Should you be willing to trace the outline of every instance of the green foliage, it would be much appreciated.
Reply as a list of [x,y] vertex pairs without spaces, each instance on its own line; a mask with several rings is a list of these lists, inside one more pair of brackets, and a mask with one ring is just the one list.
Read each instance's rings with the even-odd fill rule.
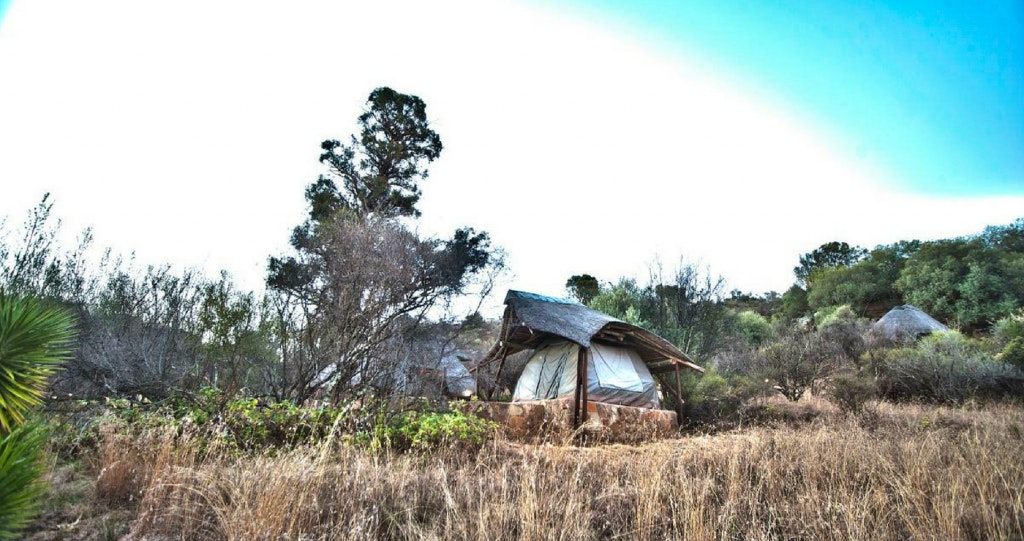
[[40,425],[26,424],[0,436],[0,539],[19,539],[18,532],[31,523],[38,511],[46,486],[40,479],[46,468],[43,456],[47,442],[47,433]]
[[337,189],[331,177],[323,177],[306,192],[312,205],[313,218],[319,220],[333,215],[338,208],[346,208],[363,216],[372,213],[388,216],[420,216],[416,206],[421,194],[417,182],[427,177],[426,164],[438,158],[443,148],[440,136],[430,128],[425,111],[426,105],[419,97],[400,93],[385,86],[372,91],[367,100],[367,107],[358,118],[360,133],[347,145],[335,140],[323,141],[320,161],[328,166],[332,177],[341,181],[342,189]]
[[198,431],[200,436],[216,440],[221,444],[245,452],[277,448],[288,448],[322,439],[338,424],[349,420],[343,410],[326,407],[300,407],[289,401],[264,401],[254,398],[238,398],[228,399],[217,389],[207,388],[191,399],[175,399],[160,405],[133,403],[123,399],[108,401],[108,405],[117,412],[118,417],[139,428],[160,427],[171,427],[178,430],[189,429]]
[[799,284],[805,284],[813,273],[823,269],[839,267],[848,267],[859,261],[867,255],[867,250],[856,246],[851,246],[845,242],[833,241],[822,245],[811,252],[801,255],[799,259],[800,264],[793,270]]
[[39,479],[43,472],[42,459],[47,435],[38,425],[24,425],[24,416],[29,408],[41,404],[48,379],[70,353],[70,343],[74,334],[73,320],[65,311],[45,306],[33,297],[17,297],[0,293],[0,539],[14,539],[18,533],[37,513],[44,488]]
[[600,284],[596,278],[588,274],[574,275],[567,280],[565,285],[566,289],[574,299],[583,304],[588,305],[601,293]]
[[[734,375],[726,377],[710,366],[701,376],[688,371],[681,372],[681,388],[685,401],[685,421],[703,423],[718,423],[736,419],[740,412],[745,401],[764,390],[744,376]],[[674,381],[664,381],[662,385],[674,385]]]
[[831,363],[837,354],[837,348],[835,344],[825,339],[820,333],[796,328],[791,328],[776,340],[759,349],[756,356],[756,373],[774,384],[783,395],[791,401],[797,401],[816,380],[828,374],[832,367]]
[[994,337],[1002,343],[1006,343],[1015,338],[1024,337],[1024,309],[1020,309],[1017,313],[999,319],[992,328]]
[[1009,341],[998,357],[1001,361],[1015,366],[1020,369],[1024,369],[1024,337],[1018,336]]
[[[333,433],[340,442],[396,451],[424,450],[445,446],[473,450],[492,437],[497,425],[467,413],[456,411],[443,413],[415,410],[391,412],[385,402],[363,401],[345,404],[340,407],[302,407],[286,401],[272,401],[253,398],[228,398],[218,389],[206,388],[190,399],[175,399],[162,404],[135,402],[124,399],[108,399],[105,405],[117,421],[125,423],[127,429],[140,433],[153,428],[170,429],[179,434],[186,432],[206,447],[213,445],[222,452],[226,449],[239,453],[266,453],[322,441]],[[98,422],[111,422],[109,418]]]
[[917,400],[957,404],[971,398],[1000,398],[1011,395],[1024,396],[1024,377],[1014,368],[1005,363],[996,361],[985,352],[978,341],[972,340],[955,331],[932,333],[913,345],[890,351],[875,368],[881,395],[892,400]]
[[445,413],[408,411],[394,417],[387,423],[379,425],[373,435],[394,451],[429,450],[443,447],[471,451],[477,449],[492,437],[497,429],[497,425],[492,422],[461,411],[457,410]]
[[822,309],[814,313],[813,318],[814,324],[819,328],[851,322],[857,320],[857,314],[853,311],[849,305],[843,305],[839,306],[830,306]]
[[985,328],[1000,318],[1010,314],[1024,303],[1024,253],[1011,252],[991,247],[980,238],[943,240],[924,244],[909,259],[896,284],[906,301],[919,307],[940,320],[954,322],[965,329],[973,331]]
[[765,343],[772,335],[772,327],[765,317],[753,311],[745,311],[739,313],[736,318],[735,325],[736,332],[743,338],[748,345],[756,347]]
[[764,317],[769,318],[776,314],[782,307],[782,296],[775,291],[771,291],[758,295],[751,293],[746,293],[737,289],[730,291],[729,297],[722,301],[724,305],[737,313],[748,311],[752,311]]
[[848,305],[860,316],[877,317],[893,307],[904,302],[895,284],[907,262],[908,258],[920,248],[921,243],[917,241],[902,241],[891,245],[879,246],[851,264],[821,267],[811,271],[806,280],[808,288],[808,304],[816,311],[829,306]]
[[781,303],[781,307],[776,316],[782,320],[788,322],[805,316],[810,310],[807,291],[798,285],[794,284],[782,295]]
[[16,297],[0,294],[0,433],[11,431],[23,422],[25,412],[30,408],[41,404],[45,393],[45,387],[49,378],[70,355],[70,343],[74,335],[74,323],[70,315],[62,310],[48,307],[32,297]]
[[615,285],[604,291],[591,302],[590,307],[659,334],[695,358],[708,358],[717,350],[727,331],[727,309],[721,300],[724,281],[690,264],[681,263],[669,276],[661,276],[660,267],[652,268],[650,284],[641,287],[635,279],[623,278]]

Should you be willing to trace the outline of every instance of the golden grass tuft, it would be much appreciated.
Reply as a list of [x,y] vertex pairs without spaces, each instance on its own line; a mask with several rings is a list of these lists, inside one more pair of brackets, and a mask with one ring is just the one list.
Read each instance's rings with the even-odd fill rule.
[[236,457],[226,453],[196,453],[197,442],[158,435],[143,443],[107,437],[100,456],[143,482],[132,532],[134,539],[610,539],[1024,539],[1024,505],[1020,487],[1024,486],[1024,410],[1010,405],[979,406],[960,409],[879,404],[868,417],[846,416],[830,411],[801,426],[759,427],[720,434],[691,436],[638,446],[614,445],[586,447],[494,441],[475,454],[448,451],[398,455],[369,451],[332,442],[272,455]]

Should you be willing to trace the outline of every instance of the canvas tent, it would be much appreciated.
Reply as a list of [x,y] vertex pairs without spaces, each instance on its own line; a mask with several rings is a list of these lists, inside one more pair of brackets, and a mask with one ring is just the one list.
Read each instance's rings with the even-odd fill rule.
[[[660,406],[654,378],[634,349],[594,343],[591,346],[590,362],[587,373],[587,391],[589,401],[618,404],[655,409]],[[544,344],[536,350],[527,363],[515,389],[513,400],[527,400],[552,399],[573,394],[577,375],[577,362],[580,346],[567,340],[554,339]]]
[[881,336],[894,342],[918,338],[939,331],[946,331],[950,329],[915,306],[908,304],[894,307],[873,325],[871,331],[874,335]]
[[[588,401],[652,408],[658,408],[659,402],[653,375],[689,369],[704,372],[688,356],[668,341],[648,331],[569,300],[510,290],[505,299],[506,308],[499,340],[480,363],[497,361],[499,374],[506,357],[520,351],[534,350],[515,389],[514,400],[530,400],[572,397],[574,404],[574,424],[586,420],[586,405]],[[670,391],[682,402],[678,385]]]

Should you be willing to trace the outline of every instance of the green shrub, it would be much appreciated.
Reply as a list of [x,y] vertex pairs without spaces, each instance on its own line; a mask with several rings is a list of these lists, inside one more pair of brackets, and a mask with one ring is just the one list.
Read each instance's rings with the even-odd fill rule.
[[842,410],[853,413],[861,413],[868,402],[877,397],[877,384],[873,378],[860,373],[847,372],[838,374],[831,378],[827,391],[829,399]]
[[1014,366],[1020,369],[1024,369],[1024,337],[1019,336],[1012,339],[1006,346],[999,355],[999,359],[1004,362]]
[[932,333],[912,346],[895,349],[886,354],[877,367],[879,391],[881,395],[892,400],[915,400],[959,404],[970,398],[1000,398],[1009,395],[1021,396],[1024,392],[1024,377],[1015,369],[1007,364],[996,361],[983,350],[980,345],[957,332]]
[[749,346],[760,346],[772,337],[772,329],[770,324],[765,317],[751,310],[747,310],[739,313],[735,322],[736,331],[744,340]]
[[[730,421],[738,421],[745,401],[763,391],[763,386],[758,386],[745,376],[740,374],[733,374],[728,377],[724,376],[711,366],[702,376],[688,371],[681,373],[681,386],[683,395],[686,401],[684,410],[685,418],[680,420],[681,424],[703,424],[726,423]],[[667,385],[675,382],[666,382]]]
[[497,424],[460,411],[453,411],[444,413],[408,411],[393,417],[390,422],[378,426],[375,434],[379,440],[395,451],[424,450],[443,448],[452,448],[472,451],[477,449],[494,436]]
[[815,325],[820,328],[839,323],[856,321],[857,317],[849,305],[841,305],[824,308],[816,312],[813,317]]
[[1016,338],[1024,338],[1024,310],[1019,310],[1016,314],[1000,318],[993,327],[992,334],[1003,343],[1007,343]]

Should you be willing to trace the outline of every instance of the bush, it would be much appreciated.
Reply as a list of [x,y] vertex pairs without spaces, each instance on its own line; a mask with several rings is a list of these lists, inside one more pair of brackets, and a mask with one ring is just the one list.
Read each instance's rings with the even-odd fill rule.
[[853,413],[862,413],[867,402],[877,397],[877,385],[874,379],[859,373],[849,372],[835,375],[831,380],[827,391],[829,399],[842,410]]
[[1024,392],[1024,376],[1011,366],[994,360],[977,344],[955,331],[932,334],[911,346],[893,350],[887,354],[877,368],[880,396],[894,400],[919,400],[944,403],[959,404],[970,398],[1000,398],[1009,395],[1021,396]]
[[831,362],[837,354],[838,347],[824,338],[820,333],[793,328],[774,342],[759,350],[756,359],[759,376],[772,382],[785,397],[791,401],[797,401],[816,380],[827,375],[831,368]]
[[735,322],[736,331],[745,341],[748,345],[755,346],[759,346],[766,342],[772,336],[772,329],[770,324],[765,317],[751,310],[747,310],[739,313]]
[[1024,310],[1019,310],[1016,314],[999,319],[993,327],[992,335],[1001,343],[1005,344],[1016,338],[1024,338]]
[[441,448],[451,448],[470,451],[477,450],[492,437],[498,425],[493,422],[459,411],[441,413],[435,412],[423,413],[415,411],[409,411],[396,416],[388,423],[377,427],[375,431],[376,439],[395,451],[426,450]]
[[999,359],[1003,362],[1007,363],[1016,367],[1019,369],[1024,369],[1024,337],[1016,337],[1009,342],[999,355]]
[[[686,401],[684,405],[684,419],[680,419],[680,423],[719,424],[738,420],[745,402],[763,390],[763,386],[757,386],[745,375],[738,373],[722,374],[714,367],[710,367],[701,375],[686,371],[681,373],[681,390]],[[663,384],[675,385],[674,381]]]

